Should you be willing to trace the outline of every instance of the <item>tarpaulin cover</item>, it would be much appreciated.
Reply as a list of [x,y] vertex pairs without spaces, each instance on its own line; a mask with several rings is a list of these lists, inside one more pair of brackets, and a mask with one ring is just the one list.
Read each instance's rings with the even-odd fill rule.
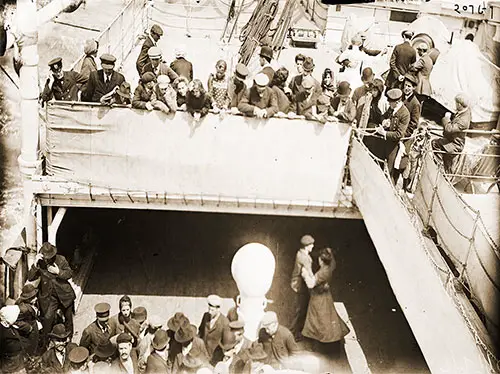
[[436,373],[461,373],[465,374],[486,372],[487,363],[476,346],[475,338],[468,329],[465,321],[446,290],[431,259],[424,248],[424,244],[406,209],[401,202],[397,193],[381,169],[373,160],[364,146],[355,139],[352,146],[349,164],[350,168],[354,199],[362,214],[367,228],[375,246],[397,300],[414,334],[431,372]]
[[334,203],[343,171],[350,134],[350,127],[342,124],[322,124],[301,120],[275,119],[263,120],[227,115],[223,119],[218,115],[208,114],[197,126],[189,114],[181,112],[168,116],[158,111],[151,112],[126,108],[91,107],[83,104],[73,106],[59,103],[50,105],[47,110],[47,132],[46,136],[47,172],[54,176],[95,186],[136,191],[165,192],[171,194],[225,196],[231,197],[310,201]]

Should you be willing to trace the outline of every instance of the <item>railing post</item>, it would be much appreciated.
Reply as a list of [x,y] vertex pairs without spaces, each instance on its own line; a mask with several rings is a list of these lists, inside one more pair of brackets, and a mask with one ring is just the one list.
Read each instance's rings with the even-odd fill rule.
[[437,185],[439,178],[439,167],[436,173],[436,178],[433,185],[433,191],[428,209],[427,210],[427,217],[425,225],[425,230],[428,230],[432,212],[433,208],[434,201],[437,194]]

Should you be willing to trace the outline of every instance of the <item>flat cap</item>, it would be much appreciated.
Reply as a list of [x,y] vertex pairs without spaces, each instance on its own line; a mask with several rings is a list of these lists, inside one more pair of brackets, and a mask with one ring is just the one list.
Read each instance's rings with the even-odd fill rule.
[[94,308],[97,315],[107,314],[109,315],[110,308],[110,304],[108,303],[97,303]]
[[247,66],[242,63],[238,63],[236,67],[235,72],[236,77],[237,77],[243,80],[248,76],[249,72]]
[[303,236],[302,237],[300,241],[300,242],[302,246],[306,246],[312,244],[314,244],[315,240],[314,239],[311,235],[307,234]]
[[151,72],[145,72],[141,77],[141,81],[144,83],[148,83],[155,80],[156,78],[156,76]]
[[403,94],[401,90],[397,88],[393,88],[387,92],[387,96],[389,100],[395,101],[401,99],[402,95]]
[[267,86],[269,83],[269,77],[265,74],[263,73],[259,73],[255,76],[254,80],[256,85],[263,87],[263,86]]
[[132,313],[132,318],[138,322],[140,323],[144,322],[147,318],[147,312],[146,308],[145,308],[141,306],[134,308],[134,309]]
[[220,307],[222,303],[222,299],[217,295],[212,294],[207,297],[207,303],[212,306],[216,307]]
[[160,36],[164,35],[163,34],[163,30],[160,25],[156,24],[153,24],[151,28],[151,32],[156,34]]
[[62,66],[62,58],[60,57],[56,57],[49,61],[48,66],[50,67],[54,65],[61,64]]
[[130,334],[126,333],[121,333],[117,336],[116,341],[117,344],[124,343],[131,343],[133,342],[133,338]]
[[149,58],[154,59],[160,59],[162,56],[162,52],[160,48],[155,46],[153,46],[149,48],[148,53]]
[[115,63],[117,58],[110,54],[103,54],[100,58],[101,62],[101,66],[104,68],[114,68]]
[[261,323],[262,326],[267,326],[272,324],[278,322],[278,319],[276,313],[272,311],[267,311],[262,318]]
[[71,350],[68,356],[70,362],[77,364],[81,364],[87,360],[89,356],[89,352],[87,348],[78,346]]
[[230,329],[237,330],[238,330],[244,329],[245,324],[243,320],[237,320],[229,323],[229,325]]
[[306,89],[309,89],[314,87],[314,79],[312,76],[308,75],[309,76],[304,77],[302,81],[302,87]]
[[414,74],[408,73],[404,76],[404,79],[409,81],[410,82],[415,86],[418,85],[418,78]]

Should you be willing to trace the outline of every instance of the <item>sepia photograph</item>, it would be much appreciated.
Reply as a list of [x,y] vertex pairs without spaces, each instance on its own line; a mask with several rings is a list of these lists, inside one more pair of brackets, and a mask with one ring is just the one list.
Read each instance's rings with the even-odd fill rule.
[[0,374],[387,374],[500,374],[500,0],[0,0]]

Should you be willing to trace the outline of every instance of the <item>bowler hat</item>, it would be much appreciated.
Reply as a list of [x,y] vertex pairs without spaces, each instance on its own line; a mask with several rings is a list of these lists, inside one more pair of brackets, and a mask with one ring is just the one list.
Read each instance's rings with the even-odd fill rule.
[[155,332],[152,343],[152,347],[156,350],[157,350],[161,351],[165,349],[169,341],[169,337],[167,332],[161,329],[160,329]]
[[151,28],[151,32],[156,34],[160,36],[164,35],[163,34],[163,30],[160,25],[156,24],[153,24]]
[[71,333],[70,331],[66,331],[64,324],[56,324],[52,329],[52,330],[48,335],[50,338],[63,340],[67,338]]
[[62,59],[61,57],[57,57],[49,61],[48,66],[51,68],[55,68],[60,69],[62,66]]
[[109,316],[110,306],[110,304],[108,303],[99,303],[95,305],[94,309],[96,313],[96,315],[102,317]]
[[401,90],[397,88],[393,88],[387,92],[387,96],[389,101],[395,101],[399,100],[402,96],[402,92]]
[[50,259],[54,257],[57,253],[57,248],[53,245],[48,242],[44,242],[46,243],[43,243],[41,249],[40,248],[40,253],[43,255],[44,259]]
[[195,335],[195,333],[191,327],[188,320],[188,324],[183,324],[175,333],[174,337],[176,341],[182,344],[190,341],[194,339]]
[[242,320],[238,320],[234,321],[231,321],[229,324],[230,329],[235,330],[239,330],[244,329],[245,325],[245,322]]
[[365,67],[362,72],[362,76],[361,80],[364,82],[366,82],[371,81],[374,77],[373,70],[369,67]]
[[345,81],[343,81],[339,83],[337,90],[337,95],[341,97],[346,97],[350,95],[351,91],[351,90],[349,82]]
[[142,323],[147,319],[147,312],[146,308],[145,308],[141,306],[134,308],[134,309],[132,313],[132,318],[141,324]]
[[102,359],[105,359],[111,357],[115,354],[116,350],[115,346],[108,340],[104,343],[101,343],[96,346],[95,352],[94,352],[96,356]]
[[89,352],[87,348],[78,346],[78,347],[73,348],[70,352],[68,356],[70,362],[77,364],[81,364],[87,360],[89,356]]
[[404,79],[412,83],[414,87],[418,85],[418,79],[414,74],[408,73],[406,75],[405,73]]
[[162,53],[160,49],[161,48],[155,47],[157,46],[153,46],[149,48],[147,53],[148,53],[149,58],[154,59],[159,59],[162,57]]
[[242,63],[238,63],[235,70],[235,75],[238,79],[243,80],[245,80],[247,77],[249,73],[247,66]]
[[122,82],[117,91],[117,94],[125,98],[130,98],[131,94],[131,87],[129,83],[125,81],[123,82]]
[[306,57],[303,63],[303,69],[305,72],[309,72],[313,71],[315,66],[314,64],[314,60],[310,57]]
[[167,327],[171,330],[175,332],[182,326],[183,321],[187,320],[189,322],[188,318],[181,312],[177,312],[176,314],[167,321]]
[[227,329],[226,328],[223,332],[221,340],[219,344],[221,348],[225,351],[229,350],[233,348],[237,345],[238,342],[235,335],[231,330]]
[[33,284],[29,283],[23,286],[22,291],[20,297],[21,300],[27,300],[31,299],[36,295],[38,291],[37,288],[35,288]]
[[113,69],[115,65],[116,59],[113,55],[109,54],[104,54],[100,57],[102,69],[103,68],[108,69]]
[[302,237],[300,241],[300,242],[302,246],[306,246],[312,244],[314,244],[315,240],[314,239],[311,235],[307,234],[303,236]]
[[220,307],[222,303],[222,298],[221,300],[220,296],[212,294],[207,297],[207,303],[211,306],[216,307]]
[[157,78],[156,77],[153,72],[145,72],[141,77],[141,81],[145,84],[153,81]]
[[254,80],[256,85],[263,87],[267,86],[269,83],[269,78],[266,74],[262,73],[258,73],[255,77]]
[[262,46],[260,50],[260,52],[259,56],[264,57],[268,57],[266,58],[272,59],[273,57],[273,49],[268,46]]
[[128,333],[121,333],[117,336],[116,341],[117,344],[124,343],[133,343],[133,337]]
[[401,37],[413,38],[414,33],[411,31],[407,30],[403,30],[401,34],[403,36]]

